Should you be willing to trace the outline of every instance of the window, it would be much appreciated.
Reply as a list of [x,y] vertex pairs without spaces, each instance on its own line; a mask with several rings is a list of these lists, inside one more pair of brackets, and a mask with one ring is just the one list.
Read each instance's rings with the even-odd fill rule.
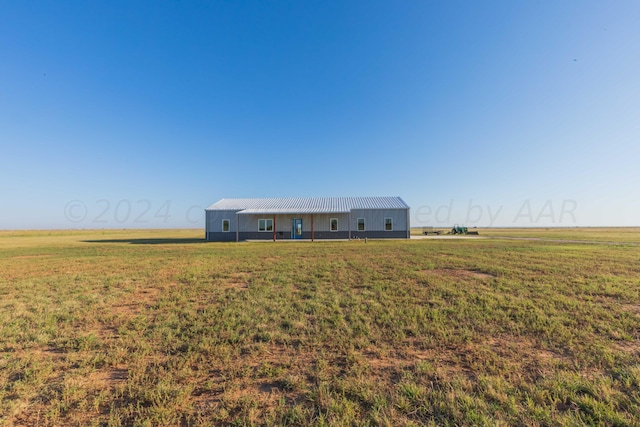
[[358,218],[357,221],[357,231],[365,231],[365,219],[363,218]]
[[336,218],[330,218],[330,231],[334,232],[338,231],[338,219]]
[[222,222],[222,231],[225,232],[229,232],[230,230],[230,220],[228,219],[223,219]]
[[259,219],[258,224],[258,231],[261,232],[268,232],[273,231],[273,219]]
[[392,218],[384,218],[384,226],[385,231],[392,231],[393,229]]

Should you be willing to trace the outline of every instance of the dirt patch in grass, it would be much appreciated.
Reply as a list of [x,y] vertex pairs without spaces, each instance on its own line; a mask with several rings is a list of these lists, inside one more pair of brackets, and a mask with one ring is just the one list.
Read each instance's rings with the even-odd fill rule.
[[199,381],[192,395],[194,406],[204,411],[216,411],[222,408],[230,412],[248,402],[263,410],[275,407],[279,397],[283,397],[289,402],[296,402],[302,399],[300,392],[308,386],[307,378],[303,375],[284,374],[292,370],[303,372],[303,367],[313,365],[313,359],[312,354],[299,352],[293,347],[265,343],[259,344],[241,353],[239,358],[220,367],[210,370],[206,379]]
[[260,352],[255,364],[266,362],[273,363],[279,363],[288,362],[295,358],[298,359],[302,357],[300,353],[293,347],[274,344],[269,344],[267,348]]
[[614,344],[614,347],[618,350],[627,353],[633,354],[640,353],[640,343],[637,341],[619,341]]
[[97,335],[100,339],[105,340],[110,340],[119,338],[120,336],[117,329],[115,327],[108,325],[102,325],[102,327],[101,328],[97,330]]
[[250,282],[252,277],[251,273],[243,272],[238,272],[229,275],[225,280],[224,285],[223,283],[224,288],[230,289],[247,290],[249,287]]
[[140,313],[140,304],[136,303],[123,303],[121,304],[117,304],[112,307],[114,313],[124,315],[134,315]]
[[[93,416],[98,416],[97,412],[87,408],[84,412],[69,414],[61,413],[53,416],[49,407],[56,402],[66,401],[72,409],[78,401],[93,402],[96,395],[103,390],[113,390],[115,386],[127,380],[127,369],[116,369],[100,370],[92,372],[87,375],[79,375],[73,371],[61,370],[59,375],[49,377],[40,387],[38,392],[14,408],[13,413],[7,420],[7,425],[20,426],[53,425],[90,425],[89,418]],[[43,354],[51,353],[57,355],[63,353],[54,349],[43,349]],[[73,391],[79,391],[75,396]]]
[[[141,295],[149,297],[153,297],[157,296],[160,292],[161,291],[157,288],[141,288],[137,293]],[[171,285],[176,285],[175,283]]]
[[242,290],[246,290],[249,288],[249,284],[245,282],[230,282],[225,285],[225,288],[232,289]]
[[390,356],[380,356],[375,353],[371,352],[367,352],[365,355],[368,364],[372,370],[377,371],[381,371],[396,367],[400,364],[397,358]]
[[128,378],[128,370],[121,367],[102,370],[95,371],[86,377],[87,383],[91,384],[94,389],[106,389],[115,387],[118,384],[125,382]]
[[621,304],[621,310],[635,315],[640,315],[640,304]]
[[258,385],[258,391],[262,393],[268,393],[281,392],[285,389],[285,385],[281,382],[277,381],[271,381],[269,382],[265,382]]
[[402,345],[398,346],[395,350],[395,354],[397,358],[403,359],[411,363],[416,361],[431,360],[436,360],[440,351],[432,347],[426,348],[415,338],[410,338]]
[[439,269],[427,270],[422,270],[421,273],[428,276],[447,276],[461,278],[488,279],[496,278],[496,274],[476,269],[455,269],[437,268]]
[[[156,302],[160,293],[160,289],[156,288],[149,287],[137,289],[133,295],[129,295],[125,300],[116,303],[111,306],[113,313],[126,316],[138,315],[144,307],[148,307]],[[109,329],[109,327],[105,325],[105,329]]]
[[3,350],[9,352],[14,352],[14,357],[19,358],[24,358],[28,354],[32,356],[38,360],[43,360],[50,359],[55,362],[59,362],[66,357],[67,353],[66,350],[48,346],[43,347],[21,348],[17,347]]
[[541,349],[534,342],[525,339],[521,337],[505,335],[505,336],[490,337],[487,341],[489,345],[497,354],[501,354],[505,356],[513,356],[513,353],[520,353],[522,358],[536,358],[545,361],[564,359],[564,356],[548,349]]
[[564,356],[552,351],[543,349],[537,349],[534,354],[539,360],[546,362],[554,362],[563,360],[567,359]]
[[550,349],[542,348],[535,342],[519,336],[503,335],[504,336],[491,337],[486,341],[490,349],[497,357],[496,361],[499,361],[503,368],[513,373],[517,376],[521,376],[531,381],[536,381],[545,375],[545,373],[551,372],[561,365],[568,362],[569,358],[564,355]]
[[280,399],[284,399],[289,404],[294,404],[303,400],[303,396],[299,393],[288,390],[284,382],[279,380],[262,380],[250,378],[235,378],[226,381],[213,389],[203,389],[197,390],[192,394],[191,399],[193,406],[199,410],[202,416],[214,419],[224,425],[229,425],[228,420],[241,416],[247,417],[251,420],[250,425],[260,425],[259,420],[262,415],[272,411],[279,406]]
[[496,274],[479,270],[462,270],[464,271],[466,275],[477,278],[484,279],[491,279],[496,277]]
[[418,363],[427,362],[435,365],[447,365],[454,357],[454,352],[443,352],[434,348],[424,348],[417,344],[415,340],[411,339],[403,344],[385,354],[375,351],[367,351],[363,353],[364,358],[372,374],[383,377],[394,378],[399,377],[401,373],[406,370],[411,370]]
[[66,353],[67,352],[63,350],[58,348],[47,346],[47,347],[35,349],[31,349],[30,352],[35,355],[45,356],[53,358],[63,358]]

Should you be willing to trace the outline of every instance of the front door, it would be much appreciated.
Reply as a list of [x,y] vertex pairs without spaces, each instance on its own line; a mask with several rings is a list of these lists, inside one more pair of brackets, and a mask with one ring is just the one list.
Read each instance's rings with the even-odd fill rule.
[[292,238],[295,239],[302,239],[303,234],[302,233],[302,219],[293,219],[292,222]]

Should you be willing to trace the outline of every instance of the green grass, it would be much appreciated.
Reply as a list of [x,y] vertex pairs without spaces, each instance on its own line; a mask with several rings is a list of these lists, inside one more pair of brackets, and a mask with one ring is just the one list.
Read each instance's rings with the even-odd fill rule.
[[637,425],[640,421],[640,247],[633,245],[579,244],[491,239],[344,242],[202,243],[202,230],[120,230],[108,231],[0,232],[0,422],[9,425],[151,425],[584,425]]

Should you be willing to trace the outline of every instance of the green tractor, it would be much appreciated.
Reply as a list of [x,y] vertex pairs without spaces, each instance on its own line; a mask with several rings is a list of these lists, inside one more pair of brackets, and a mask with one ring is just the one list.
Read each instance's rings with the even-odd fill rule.
[[455,224],[449,233],[450,234],[456,235],[457,234],[467,234],[468,232],[468,228],[463,226],[459,226],[458,224]]
[[457,225],[459,224],[455,224],[448,234],[459,235],[477,235],[480,233],[476,230],[472,231],[469,231],[468,227],[462,226]]

